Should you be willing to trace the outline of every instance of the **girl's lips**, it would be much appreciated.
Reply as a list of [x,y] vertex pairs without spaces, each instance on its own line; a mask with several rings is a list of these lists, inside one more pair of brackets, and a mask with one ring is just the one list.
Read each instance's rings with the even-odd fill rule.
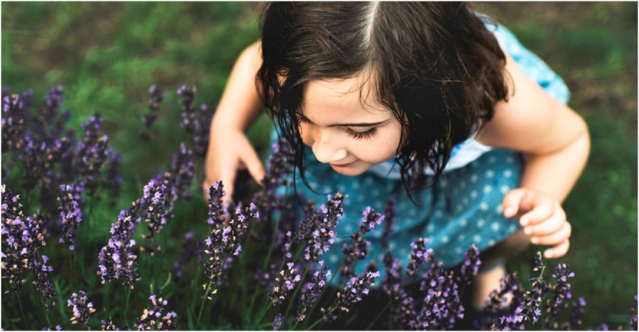
[[352,161],[351,163],[341,164],[331,164],[332,166],[339,167],[343,167],[348,166],[352,164]]

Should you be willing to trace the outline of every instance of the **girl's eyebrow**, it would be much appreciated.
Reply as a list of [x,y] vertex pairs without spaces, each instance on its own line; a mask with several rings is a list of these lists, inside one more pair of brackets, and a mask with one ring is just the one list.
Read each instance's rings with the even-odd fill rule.
[[[385,120],[383,121],[371,123],[355,123],[337,124],[333,124],[326,126],[329,127],[365,127],[379,125],[384,123],[388,121],[389,120]],[[297,112],[295,113],[305,120],[312,123],[310,120],[303,115]]]

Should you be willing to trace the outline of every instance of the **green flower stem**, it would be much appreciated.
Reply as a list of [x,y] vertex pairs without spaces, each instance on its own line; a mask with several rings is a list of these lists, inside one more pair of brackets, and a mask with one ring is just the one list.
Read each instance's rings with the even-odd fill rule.
[[252,329],[253,330],[255,330],[260,323],[266,313],[270,307],[270,303],[266,303],[266,304],[258,315],[258,318]]
[[24,324],[26,330],[27,329],[28,329],[26,316],[25,316],[23,308],[19,294],[17,292],[15,293],[14,293],[17,299],[22,317],[22,320]]
[[49,327],[52,327],[49,315],[49,309],[45,304],[44,299],[41,299],[41,301],[45,315],[46,320]]
[[197,330],[203,311],[204,306],[207,302],[207,297],[212,285],[212,283],[210,280],[207,285],[207,287],[205,291],[204,298],[201,304],[195,326],[196,331]]
[[125,304],[125,310],[123,313],[123,314],[125,317],[125,321],[127,325],[131,325],[129,323],[129,318],[128,314],[129,310],[130,292],[131,294],[130,288],[125,286],[125,293],[126,297]]
[[367,326],[365,330],[370,330],[373,325],[377,322],[382,315],[391,305],[392,301],[391,301],[382,309],[373,321]]
[[[312,329],[317,325],[323,321],[324,321],[324,318],[322,317],[316,321],[310,326],[306,329],[307,331]],[[330,310],[327,314],[327,316],[333,313],[337,308],[338,307],[334,307],[334,308]]]

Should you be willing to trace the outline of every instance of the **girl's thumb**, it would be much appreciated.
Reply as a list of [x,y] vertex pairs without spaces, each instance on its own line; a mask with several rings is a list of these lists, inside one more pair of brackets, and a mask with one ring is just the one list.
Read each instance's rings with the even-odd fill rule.
[[260,186],[262,186],[262,180],[265,175],[265,171],[261,161],[255,150],[251,149],[245,156],[244,162],[248,170],[251,175]]

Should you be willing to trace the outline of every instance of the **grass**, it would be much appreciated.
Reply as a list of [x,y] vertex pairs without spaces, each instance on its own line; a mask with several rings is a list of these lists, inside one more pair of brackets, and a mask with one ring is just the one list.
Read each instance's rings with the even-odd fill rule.
[[[50,86],[61,84],[65,87],[65,108],[71,110],[71,125],[78,130],[81,122],[98,111],[106,118],[104,128],[116,150],[123,153],[124,186],[116,209],[125,208],[141,191],[141,184],[161,169],[167,169],[171,154],[187,136],[175,126],[180,116],[175,89],[183,84],[198,86],[197,103],[217,103],[233,64],[240,52],[259,36],[257,21],[258,5],[253,3],[12,3],[2,2],[2,86],[10,85],[15,92],[34,87],[36,99],[40,100]],[[565,79],[572,93],[570,106],[587,120],[592,138],[591,157],[584,173],[564,205],[573,229],[570,252],[563,259],[577,275],[573,283],[573,296],[584,296],[588,304],[584,323],[587,328],[603,322],[614,324],[626,323],[628,309],[637,288],[637,5],[629,3],[489,3],[476,6],[510,28],[528,48],[537,54]],[[142,129],[141,117],[147,110],[148,88],[152,83],[169,89],[154,133],[162,138],[162,145],[153,140],[142,147],[133,143]],[[94,210],[94,232],[78,233],[86,246],[99,246],[107,240],[109,226],[117,216],[115,209],[101,202]],[[194,227],[204,231],[204,225],[189,221],[169,224],[163,239],[168,247],[178,247],[183,234]],[[74,289],[70,281],[93,286],[100,281],[95,275],[82,280],[75,276],[65,275],[57,278],[57,284],[66,299]],[[204,215],[192,215],[190,211],[202,211],[203,199],[198,197],[176,212],[176,221],[204,220]],[[263,151],[270,126],[264,115],[251,130],[250,139]],[[524,277],[529,275],[528,257],[532,257],[539,247],[532,248],[509,263],[509,269]],[[154,287],[168,278],[164,272],[155,279]],[[161,272],[170,270],[170,257],[160,267]],[[80,264],[80,268],[90,271],[96,267]],[[167,292],[177,291],[168,285]]]

